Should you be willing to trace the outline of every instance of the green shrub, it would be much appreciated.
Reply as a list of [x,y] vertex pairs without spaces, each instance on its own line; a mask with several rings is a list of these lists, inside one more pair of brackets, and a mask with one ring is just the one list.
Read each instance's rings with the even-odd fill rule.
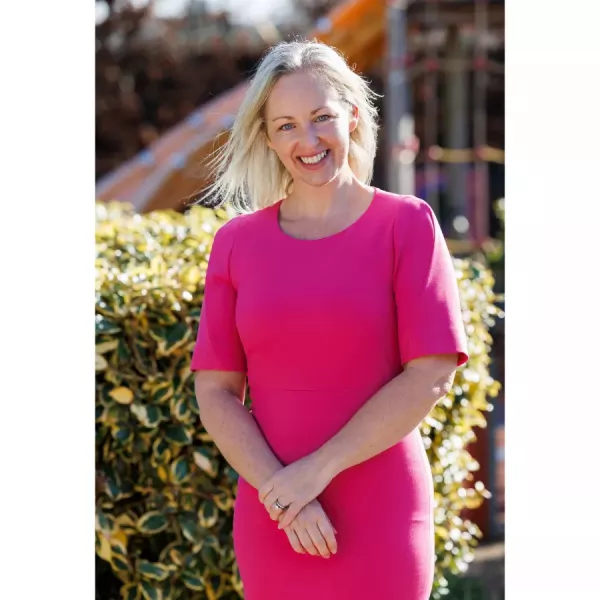
[[[237,474],[225,463],[199,422],[189,365],[201,308],[207,262],[214,233],[227,218],[226,214],[197,206],[184,215],[158,211],[142,217],[123,204],[98,204],[96,230],[96,549],[100,567],[97,574],[97,596],[103,600],[115,597],[110,585],[118,584],[123,599],[234,599],[244,597],[230,539]],[[473,425],[484,426],[489,396],[498,390],[488,371],[490,337],[488,331],[494,317],[491,274],[485,268],[467,260],[456,261],[472,360],[457,375],[454,391],[424,422],[422,429],[434,475],[437,506],[435,513],[438,566],[435,595],[444,590],[444,573],[464,570],[479,532],[474,525],[460,521],[461,509],[477,507],[486,492],[477,485],[468,490],[464,483],[477,467],[464,448],[473,438]]]

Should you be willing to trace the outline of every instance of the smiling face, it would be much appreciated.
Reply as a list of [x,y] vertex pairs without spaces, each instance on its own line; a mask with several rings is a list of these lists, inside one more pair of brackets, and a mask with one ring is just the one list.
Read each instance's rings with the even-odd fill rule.
[[264,114],[269,147],[276,153],[296,184],[301,182],[309,186],[318,187],[328,184],[345,172],[349,172],[348,157],[350,134],[356,128],[358,121],[357,111],[341,99],[338,93],[324,78],[309,72],[300,72],[282,76],[274,86],[266,102]]

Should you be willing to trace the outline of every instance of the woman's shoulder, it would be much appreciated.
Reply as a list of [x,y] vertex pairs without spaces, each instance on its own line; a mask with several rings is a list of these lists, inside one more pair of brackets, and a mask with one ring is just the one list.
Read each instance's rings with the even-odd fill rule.
[[268,207],[251,212],[235,214],[228,219],[225,223],[221,225],[216,234],[214,239],[219,238],[219,242],[231,244],[245,238],[256,234],[257,229],[263,227],[268,217],[268,212],[273,207]]
[[413,195],[406,195],[398,194],[378,189],[380,212],[385,219],[392,222],[395,228],[402,230],[407,228],[412,229],[422,227],[429,227],[433,224],[435,217],[433,210],[426,201]]
[[428,203],[424,200],[413,195],[408,195],[398,194],[379,189],[377,191],[380,198],[380,205],[387,211],[396,215],[403,216],[416,215],[423,212],[428,213],[431,209]]

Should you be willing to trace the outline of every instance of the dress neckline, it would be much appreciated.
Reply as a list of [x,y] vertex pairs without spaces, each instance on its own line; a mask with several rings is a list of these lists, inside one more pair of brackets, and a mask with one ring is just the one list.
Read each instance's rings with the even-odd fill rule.
[[372,212],[380,194],[380,190],[373,186],[373,193],[370,203],[357,219],[339,231],[324,237],[307,239],[294,237],[283,230],[280,223],[280,212],[283,199],[278,201],[273,207],[273,213],[276,229],[280,237],[287,239],[293,243],[306,244],[312,244],[321,243],[341,237],[357,228],[367,220]]

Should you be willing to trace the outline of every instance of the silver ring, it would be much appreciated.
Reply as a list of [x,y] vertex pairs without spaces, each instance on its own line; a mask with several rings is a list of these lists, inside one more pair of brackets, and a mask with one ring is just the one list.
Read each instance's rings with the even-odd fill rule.
[[282,511],[286,509],[286,507],[280,504],[278,500],[276,500],[273,505],[277,509]]

